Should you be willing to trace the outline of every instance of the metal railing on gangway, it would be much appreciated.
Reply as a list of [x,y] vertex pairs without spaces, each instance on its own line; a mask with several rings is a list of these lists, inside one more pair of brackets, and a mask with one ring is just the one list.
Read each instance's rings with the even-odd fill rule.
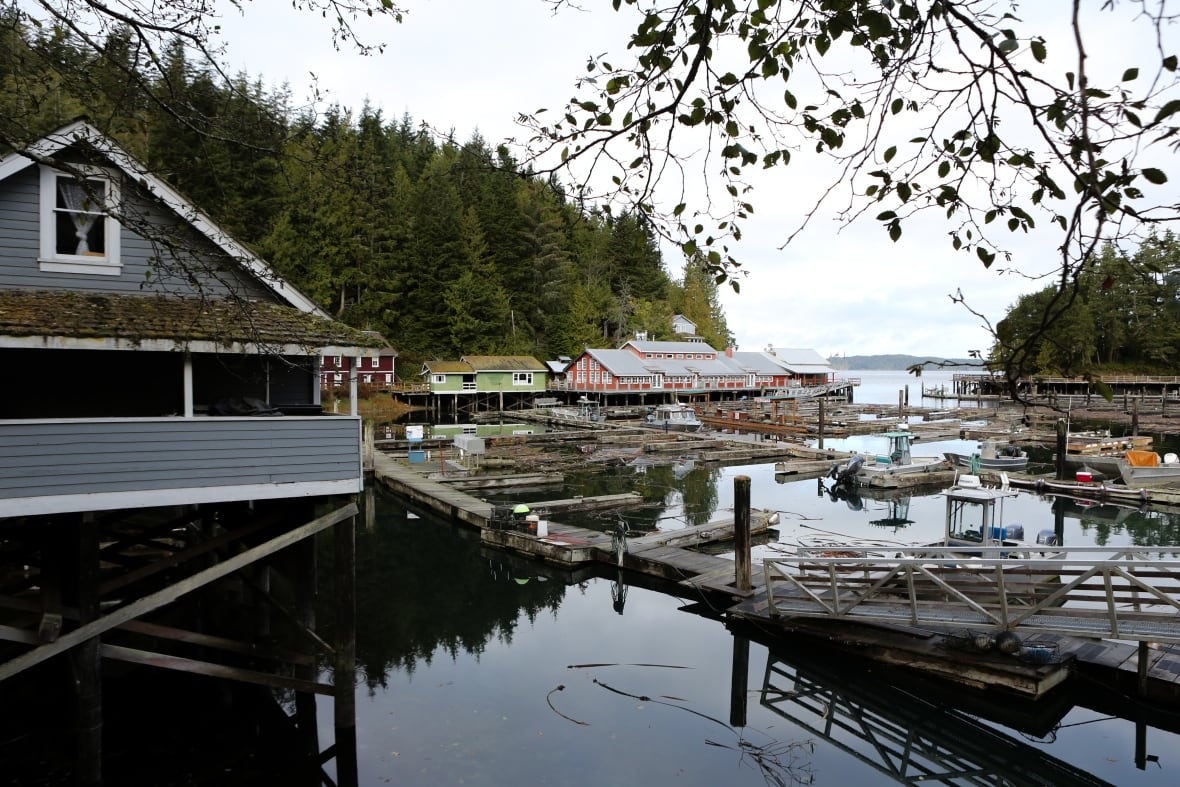
[[763,566],[770,615],[959,628],[989,628],[1180,644],[1180,547],[966,547],[893,547],[833,544],[799,548],[793,554],[764,559]]

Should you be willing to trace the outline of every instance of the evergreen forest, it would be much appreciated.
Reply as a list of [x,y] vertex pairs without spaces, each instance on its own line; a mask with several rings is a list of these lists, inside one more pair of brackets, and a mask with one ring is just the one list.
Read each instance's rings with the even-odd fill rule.
[[207,62],[196,61],[180,41],[151,59],[129,29],[108,37],[96,51],[62,29],[27,29],[10,8],[0,13],[0,112],[20,125],[23,139],[8,139],[9,150],[83,117],[170,184],[335,317],[355,327],[382,332],[407,361],[468,355],[521,354],[544,360],[578,353],[585,347],[612,347],[641,330],[651,339],[671,339],[671,315],[680,312],[696,323],[699,335],[718,350],[734,344],[718,299],[717,282],[703,259],[687,259],[682,276],[673,278],[652,227],[638,214],[613,214],[577,205],[559,181],[525,172],[503,147],[493,147],[476,132],[438,134],[408,115],[387,119],[379,108],[294,107],[288,90],[267,89],[245,74],[228,77]]
[[[1173,375],[1180,366],[1180,241],[1170,231],[1150,236],[1128,256],[1107,245],[1094,262],[1063,291],[1055,284],[1021,297],[997,326],[998,342],[992,347],[992,362],[1003,364],[1010,353],[1018,353],[1032,360],[1028,373],[1069,376],[1127,373]],[[1046,323],[1046,311],[1061,312],[1061,316],[1050,324]]]

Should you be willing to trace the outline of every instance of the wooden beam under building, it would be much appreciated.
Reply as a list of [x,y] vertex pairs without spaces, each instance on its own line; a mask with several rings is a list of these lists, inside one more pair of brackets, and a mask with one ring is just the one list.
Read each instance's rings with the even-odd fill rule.
[[351,502],[299,527],[194,574],[168,587],[132,602],[63,635],[52,642],[42,644],[0,665],[0,682],[99,635],[169,604],[184,596],[242,568],[355,516],[359,510],[355,502]]

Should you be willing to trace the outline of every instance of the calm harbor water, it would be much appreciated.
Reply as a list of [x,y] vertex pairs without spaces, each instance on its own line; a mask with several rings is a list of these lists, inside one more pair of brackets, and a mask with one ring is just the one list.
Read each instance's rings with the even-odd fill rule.
[[[1143,726],[1145,759],[1136,764],[1136,727],[1082,690],[1090,705],[1065,694],[1032,707],[998,696],[978,708],[973,694],[816,650],[814,643],[753,635],[744,684],[734,693],[735,637],[693,596],[677,597],[627,584],[626,575],[568,576],[480,548],[477,540],[443,522],[415,517],[394,501],[378,495],[376,525],[358,537],[363,566],[359,643],[358,728],[361,783],[415,785],[528,785],[649,784],[653,785],[882,784],[924,779],[941,783],[1173,785],[1180,775],[1180,736],[1161,727]],[[624,514],[631,532],[679,527],[729,515],[734,475],[751,476],[753,505],[782,512],[778,544],[828,532],[909,542],[942,536],[943,502],[935,496],[832,500],[811,480],[777,483],[770,465],[716,469],[682,463],[574,477],[560,496],[639,489],[651,506]],[[1180,543],[1177,519],[1156,512],[1070,505],[1064,509],[1065,544]],[[913,404],[921,385],[902,373],[863,373],[857,401],[891,403],[908,382]],[[1028,533],[1053,525],[1052,500],[1021,494],[1005,511],[1006,522],[1023,522]],[[583,525],[608,527],[612,517],[586,517]],[[945,451],[943,444],[919,445],[919,453]],[[330,711],[324,711],[325,737],[330,739]],[[547,489],[531,499],[559,496]]]
[[[435,518],[415,516],[396,500],[374,489],[370,526],[358,529],[357,754],[361,785],[731,785],[882,785],[913,782],[1034,785],[1175,785],[1180,775],[1180,724],[1150,716],[1139,728],[1124,706],[1086,685],[1033,705],[999,695],[983,696],[823,650],[813,641],[742,630],[747,646],[697,597],[656,592],[608,568],[572,575],[481,548],[477,535]],[[198,785],[320,784],[316,770],[295,768],[275,714],[247,715],[240,697],[231,704],[212,681],[143,669],[108,697],[109,785]],[[571,476],[565,488],[519,493],[521,500],[638,490],[648,505],[623,513],[630,532],[670,529],[731,516],[734,476],[750,476],[753,505],[781,512],[777,538],[757,548],[761,554],[814,535],[832,533],[911,542],[941,537],[944,503],[936,496],[830,498],[813,480],[777,482],[771,465],[709,469],[684,462]],[[1180,544],[1180,518],[1158,512],[1062,503],[1066,544]],[[17,739],[0,742],[0,785],[58,784],[51,761]],[[915,405],[922,385],[903,373],[859,372],[858,401],[894,404],[907,383]],[[1022,522],[1030,535],[1053,524],[1053,501],[1024,493],[1005,508],[1006,522]],[[322,742],[333,741],[331,700],[318,701]],[[319,542],[319,563],[328,587],[332,576],[331,538]],[[916,454],[974,447],[967,441],[919,444]],[[579,525],[610,527],[612,516],[585,516]],[[319,620],[331,633],[331,609],[325,596]]]

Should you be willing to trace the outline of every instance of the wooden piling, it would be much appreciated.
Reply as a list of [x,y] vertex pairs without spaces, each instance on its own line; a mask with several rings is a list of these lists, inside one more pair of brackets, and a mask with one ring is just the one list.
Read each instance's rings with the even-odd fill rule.
[[1056,459],[1055,476],[1057,480],[1064,480],[1066,477],[1066,465],[1065,460],[1067,449],[1068,434],[1066,421],[1062,419],[1058,419],[1055,426],[1056,446]]
[[1137,682],[1138,697],[1143,698],[1147,698],[1149,694],[1148,689],[1148,679],[1149,665],[1151,656],[1148,642],[1141,640],[1138,643]]
[[336,740],[334,749],[337,768],[337,785],[355,787],[359,781],[357,749],[355,689],[356,635],[356,548],[355,541],[356,519],[354,514],[334,526],[335,567],[335,604],[337,643],[334,676],[334,715]]
[[735,586],[739,592],[747,592],[751,590],[751,529],[750,520],[751,478],[745,475],[737,475],[734,479],[735,555]]
[[[308,631],[314,631],[316,626],[315,606],[316,560],[315,539],[305,539],[292,546],[295,596],[295,615],[300,624]],[[316,698],[314,692],[295,692],[295,715],[302,756],[309,758],[317,757],[319,753],[318,728],[316,710]],[[296,668],[296,676],[309,682],[315,682],[317,669],[314,662]]]
[[730,725],[736,727],[743,727],[747,725],[747,711],[749,659],[750,641],[736,632],[733,636],[733,647],[731,673]]
[[[101,785],[103,781],[102,764],[103,713],[102,694],[102,654],[101,637],[95,636],[76,647],[70,654],[74,669],[77,688],[76,703],[77,739],[77,783],[81,785]],[[76,569],[77,585],[75,602],[80,624],[88,623],[99,617],[100,542],[98,523],[93,513],[85,513],[78,519],[76,545]]]

